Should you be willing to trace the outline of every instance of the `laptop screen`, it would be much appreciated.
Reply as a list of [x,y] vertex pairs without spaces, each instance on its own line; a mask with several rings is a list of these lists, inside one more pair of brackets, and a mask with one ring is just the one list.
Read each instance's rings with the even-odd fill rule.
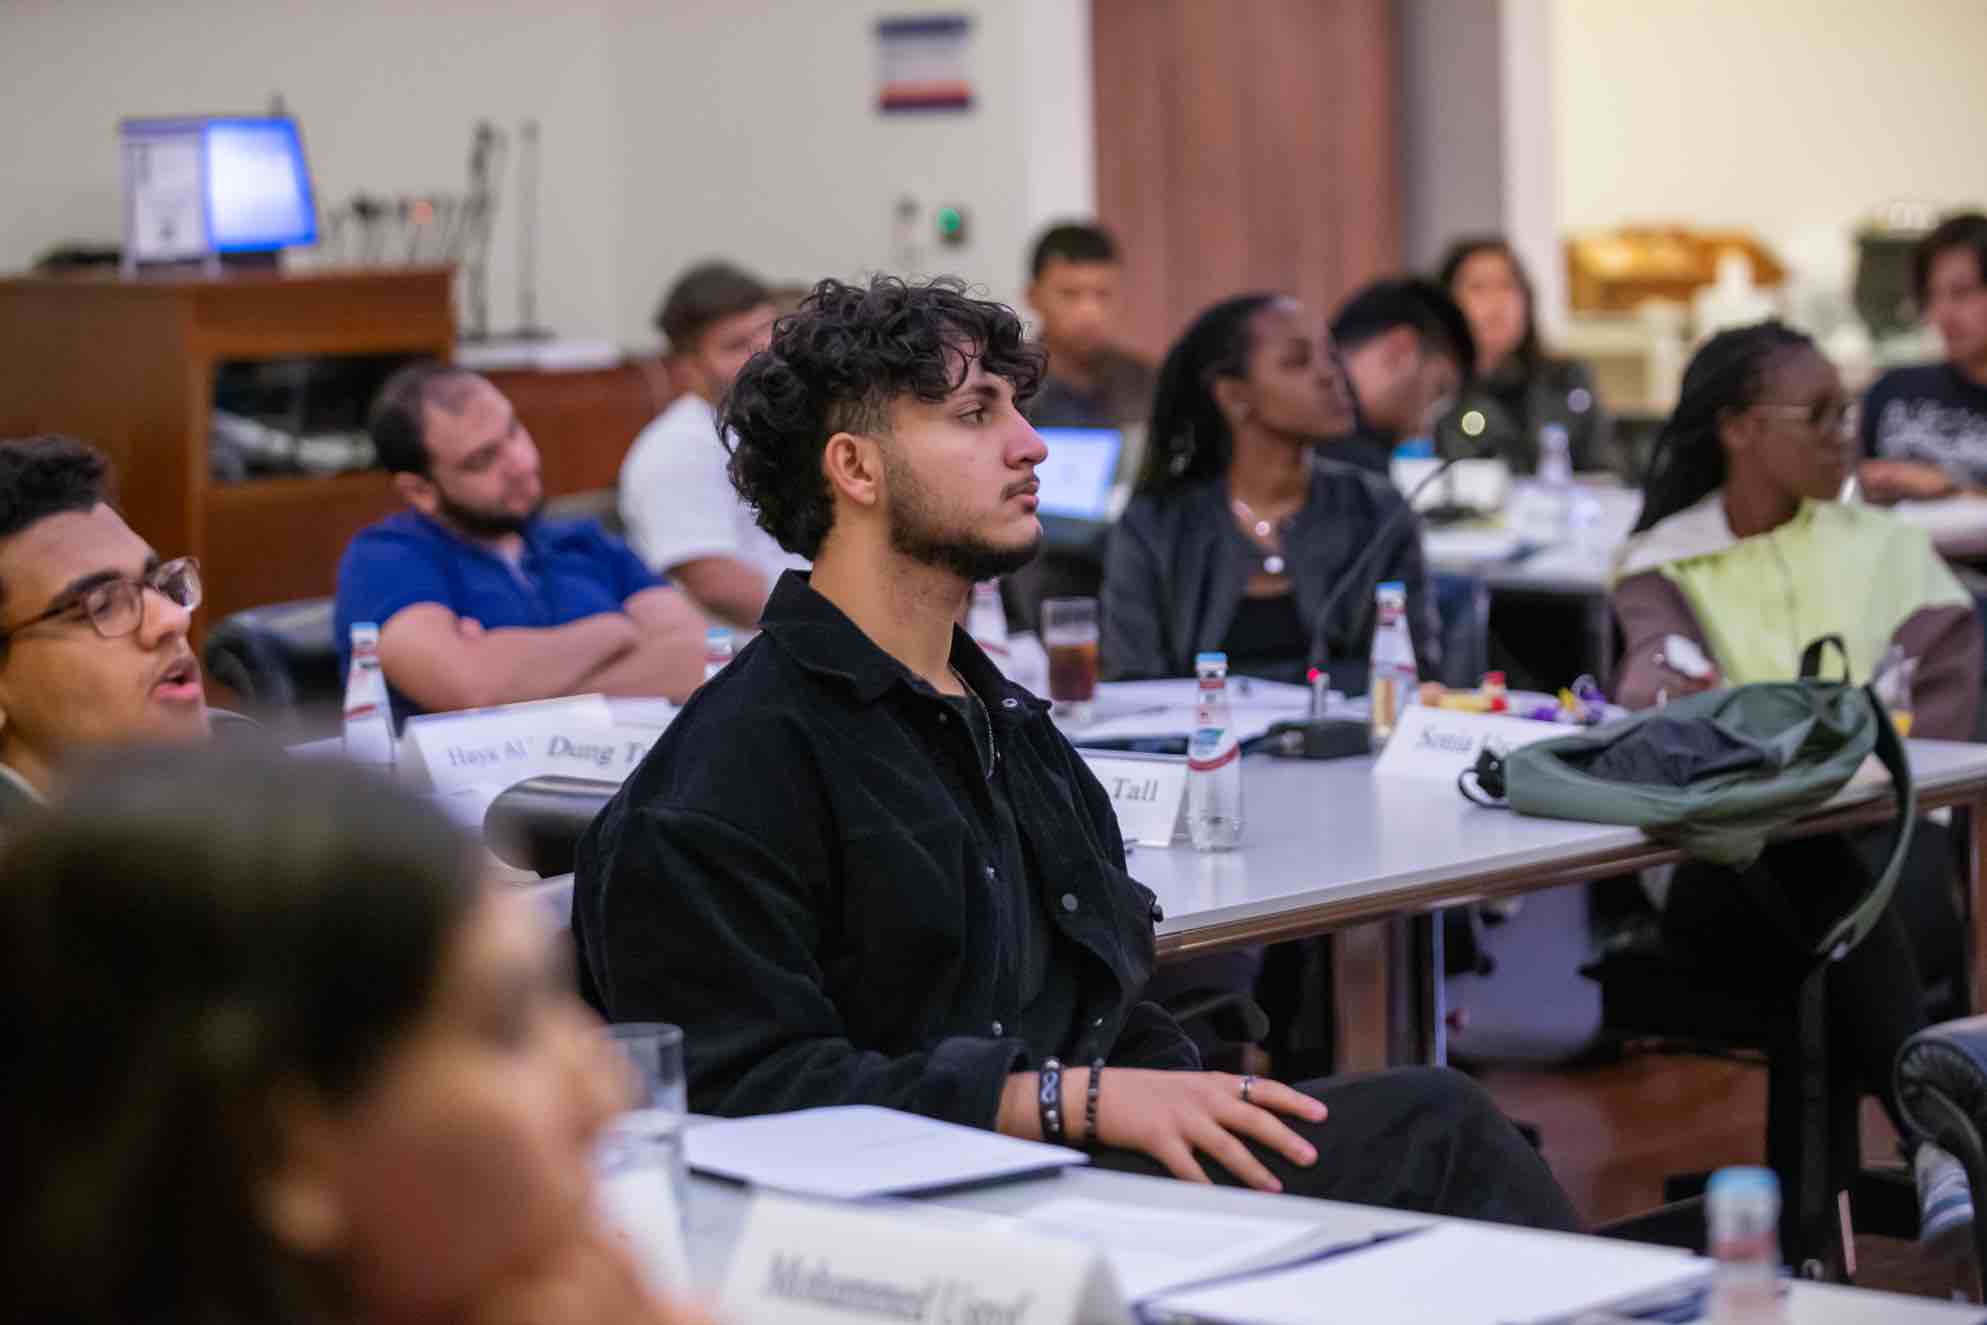
[[1116,428],[1039,427],[1038,431],[1048,448],[1048,457],[1036,466],[1035,474],[1039,483],[1038,510],[1045,515],[1100,521],[1108,519],[1111,495],[1123,442],[1122,433]]

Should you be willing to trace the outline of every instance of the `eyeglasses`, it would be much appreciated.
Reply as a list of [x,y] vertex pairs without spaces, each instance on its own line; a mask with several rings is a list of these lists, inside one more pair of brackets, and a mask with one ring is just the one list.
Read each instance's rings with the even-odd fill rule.
[[1752,408],[1763,415],[1805,423],[1811,428],[1831,434],[1857,431],[1859,420],[1858,404],[1852,400],[1819,401],[1807,406],[1784,404],[1755,404]]
[[184,557],[158,565],[141,578],[121,576],[95,584],[73,596],[66,595],[42,613],[0,631],[0,644],[36,624],[72,613],[83,614],[101,637],[109,639],[131,634],[142,628],[146,590],[155,591],[177,606],[193,611],[202,602],[202,585],[196,558]]

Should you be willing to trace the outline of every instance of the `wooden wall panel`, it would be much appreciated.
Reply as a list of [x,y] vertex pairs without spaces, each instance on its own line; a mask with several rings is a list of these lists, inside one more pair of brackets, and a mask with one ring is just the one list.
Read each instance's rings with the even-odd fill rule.
[[1398,267],[1401,207],[1396,143],[1394,18],[1389,0],[1092,0],[1099,216],[1123,243],[1127,261],[1126,340],[1147,353],[1159,355],[1198,310],[1228,295],[1261,288],[1290,293],[1323,314],[1355,287]]

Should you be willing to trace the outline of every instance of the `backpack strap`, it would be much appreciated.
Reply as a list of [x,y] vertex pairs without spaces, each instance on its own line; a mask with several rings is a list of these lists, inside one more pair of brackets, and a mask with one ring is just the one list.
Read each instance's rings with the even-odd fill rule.
[[1875,753],[1891,777],[1898,827],[1896,841],[1888,861],[1861,898],[1843,916],[1815,947],[1815,955],[1830,961],[1838,960],[1862,941],[1888,904],[1913,836],[1916,817],[1916,789],[1906,751],[1887,710],[1872,686],[1863,686],[1860,691],[1870,705],[1877,723]]
[[1803,652],[1800,667],[1800,680],[1822,680],[1821,670],[1828,647],[1832,645],[1842,666],[1842,681],[1847,684],[1850,680],[1850,666],[1846,646],[1840,634],[1827,634],[1816,638],[1807,645]]

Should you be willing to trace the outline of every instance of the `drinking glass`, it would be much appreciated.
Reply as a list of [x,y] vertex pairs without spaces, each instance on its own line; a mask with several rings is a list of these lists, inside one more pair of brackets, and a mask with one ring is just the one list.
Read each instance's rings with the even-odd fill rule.
[[682,1135],[688,1111],[681,1028],[661,1023],[629,1023],[612,1026],[609,1033],[637,1083],[635,1105],[607,1127],[595,1153],[600,1195],[606,1217],[618,1228],[658,1287],[684,1293],[691,1288],[686,1247],[688,1182]]
[[1090,721],[1098,676],[1099,612],[1096,598],[1049,598],[1042,603],[1042,635],[1049,661],[1049,691],[1059,717],[1078,726]]

